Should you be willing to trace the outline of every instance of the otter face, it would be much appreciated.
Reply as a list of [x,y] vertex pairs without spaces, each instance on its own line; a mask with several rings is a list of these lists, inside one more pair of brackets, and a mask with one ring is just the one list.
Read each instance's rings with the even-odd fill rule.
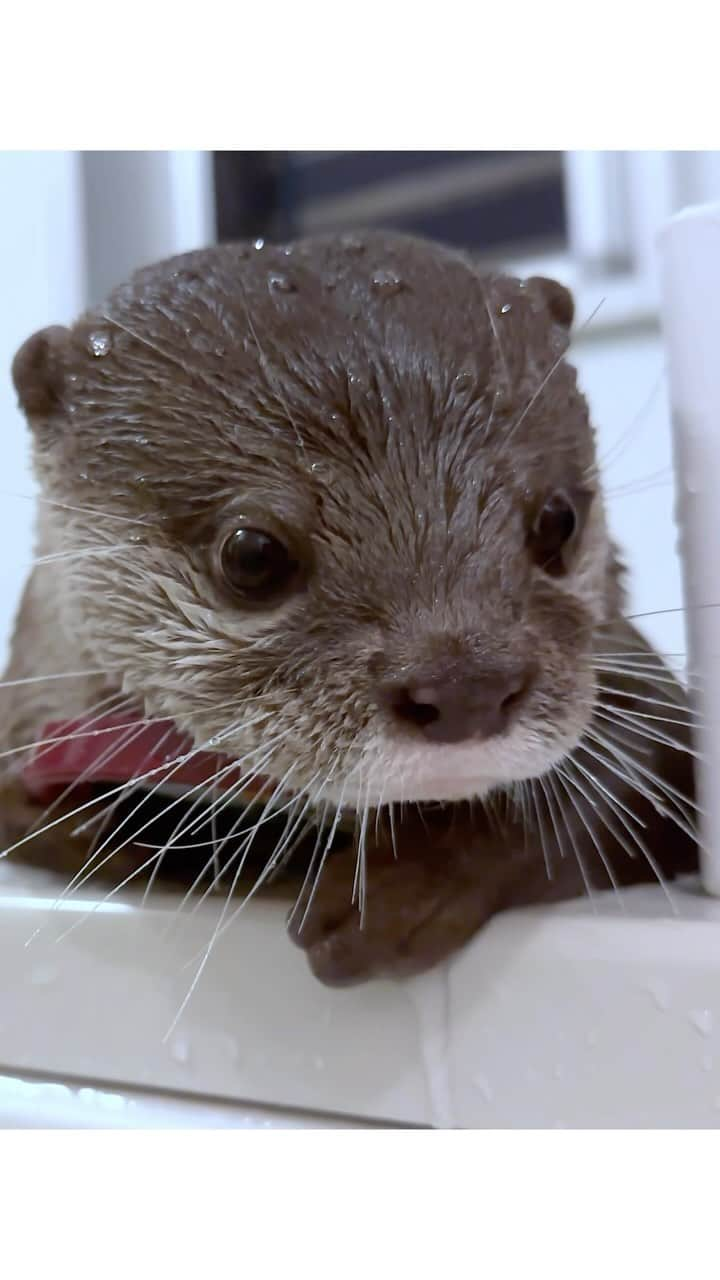
[[360,239],[326,238],[278,249],[222,246],[148,268],[70,330],[47,330],[28,341],[15,359],[14,379],[35,434],[36,464],[46,498],[52,550],[73,553],[50,569],[78,648],[144,702],[150,715],[171,717],[201,745],[214,747],[294,790],[315,791],[333,804],[357,807],[394,800],[460,799],[543,773],[575,746],[589,719],[594,699],[593,632],[608,617],[612,565],[586,404],[563,357],[573,310],[568,293],[550,281],[483,277],[461,256],[406,237],[375,234]]

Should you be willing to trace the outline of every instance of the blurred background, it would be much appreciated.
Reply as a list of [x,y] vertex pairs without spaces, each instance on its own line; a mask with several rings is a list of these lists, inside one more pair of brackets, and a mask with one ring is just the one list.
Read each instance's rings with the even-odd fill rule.
[[4,655],[21,586],[32,554],[33,483],[28,464],[28,442],[8,375],[13,354],[25,337],[45,324],[69,322],[142,264],[215,241],[259,237],[278,241],[313,232],[379,226],[416,232],[471,250],[479,260],[517,273],[553,275],[574,290],[578,328],[572,354],[591,404],[608,491],[611,523],[632,570],[632,603],[637,612],[650,612],[644,628],[663,652],[684,649],[682,618],[680,581],[673,520],[672,457],[655,266],[655,234],[667,217],[683,206],[720,198],[720,152],[477,152],[457,151],[361,152],[55,151],[51,152],[0,152],[0,280],[0,412],[2,416],[0,491],[0,658]]

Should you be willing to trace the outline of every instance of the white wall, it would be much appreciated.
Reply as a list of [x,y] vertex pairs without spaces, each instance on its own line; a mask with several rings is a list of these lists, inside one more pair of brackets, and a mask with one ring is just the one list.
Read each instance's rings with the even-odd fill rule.
[[0,467],[0,669],[3,665],[5,645],[31,553],[32,502],[15,494],[31,495],[35,489],[28,468],[28,451],[24,422],[17,408],[15,395],[10,379],[10,365],[15,352],[26,337],[47,324],[69,322],[82,309],[85,294],[83,240],[84,217],[78,152],[0,152]]

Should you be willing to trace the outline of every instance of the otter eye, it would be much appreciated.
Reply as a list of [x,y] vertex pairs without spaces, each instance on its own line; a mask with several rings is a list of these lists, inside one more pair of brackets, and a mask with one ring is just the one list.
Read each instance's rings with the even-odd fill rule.
[[577,516],[575,508],[567,495],[562,492],[557,492],[548,498],[537,517],[530,536],[530,545],[535,563],[546,572],[555,576],[563,574],[567,568],[563,554],[563,550],[573,537],[577,527]]
[[224,580],[233,593],[249,603],[258,603],[271,600],[287,591],[298,570],[298,564],[284,544],[274,536],[259,529],[243,527],[234,531],[223,543],[220,554],[220,563]]

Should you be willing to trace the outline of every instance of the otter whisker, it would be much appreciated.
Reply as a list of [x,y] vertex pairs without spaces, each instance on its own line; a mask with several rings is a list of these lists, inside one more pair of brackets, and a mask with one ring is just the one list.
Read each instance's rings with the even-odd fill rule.
[[[679,712],[684,712],[688,717],[695,718],[701,713],[680,701],[675,702],[649,695],[642,695],[613,686],[608,685],[603,682],[598,689],[603,694],[617,695],[633,703],[638,702]],[[689,725],[689,721],[670,719],[664,716],[656,716],[636,710],[636,715],[654,719],[665,720],[669,723],[685,724]],[[620,703],[598,703],[607,708],[619,705],[623,710],[631,710]]]
[[[542,379],[539,385],[526,406],[510,429],[506,438],[506,445],[510,441],[541,394],[550,379],[565,359],[566,352],[562,351]],[[602,298],[577,331],[578,334],[584,331],[592,321],[606,300]]]
[[[211,938],[206,948],[190,986],[163,1039],[166,1042],[179,1022],[201,978],[210,956],[217,941],[224,931],[223,926],[228,927],[259,886],[263,879],[262,874],[256,884],[236,911],[226,925],[225,921],[231,900],[243,869],[244,859],[241,859],[235,872],[233,879]],[[308,797],[303,813],[313,797]]]
[[[54,736],[8,749],[0,754],[0,760],[9,758],[42,747],[51,747],[58,744],[85,738],[98,737],[105,734],[117,732],[117,725],[104,728],[86,729],[77,729],[66,734]],[[152,722],[146,719],[133,721],[134,726],[141,725],[146,726]]]
[[[208,896],[218,885],[222,877],[238,857],[243,858],[243,864],[258,831],[263,824],[289,810],[288,825],[292,822],[298,795],[294,794],[279,808],[273,808],[275,800],[281,796],[295,767],[293,764],[276,785],[270,797],[265,803],[259,818],[218,873],[192,908],[191,914],[195,913]],[[246,816],[245,812],[241,812],[237,819],[219,845],[210,859],[184,896],[175,913],[176,920],[205,873],[235,834]],[[264,760],[258,772],[265,767],[268,760]]]
[[[639,762],[616,748],[605,739],[588,731],[589,736],[605,750],[611,752],[617,761],[624,766],[624,772],[608,758],[596,757],[603,766],[613,772],[623,781],[632,783],[635,789],[653,804],[656,810],[669,818],[693,841],[700,844],[696,830],[687,821],[684,811],[668,792],[666,798],[677,806],[677,812],[667,807],[667,800],[650,789],[637,776],[638,772],[644,773],[645,771]],[[579,748],[593,754],[584,741]],[[664,787],[662,781],[652,774],[658,785]],[[693,803],[685,798],[685,803],[689,805]]]
[[600,745],[613,753],[616,758],[622,758],[630,770],[638,772],[660,788],[682,806],[695,809],[699,813],[703,812],[696,802],[633,756],[635,744],[630,744],[626,736],[627,731],[638,736],[631,725],[617,723],[611,728],[606,724],[602,729],[597,725],[587,730]]
[[[596,704],[594,714],[599,720],[616,726],[625,728],[630,732],[645,740],[662,745],[667,745],[678,751],[689,755],[696,759],[700,759],[702,755],[699,751],[688,744],[683,742],[672,735],[663,733],[657,726],[645,724],[646,716],[637,721],[634,713],[612,705],[610,709],[602,709],[600,705]],[[662,723],[677,723],[689,727],[683,722],[664,721],[661,717],[652,719],[660,719]]]
[[[604,795],[631,838],[645,858],[666,898],[673,914],[679,916],[679,911],[658,863],[648,848],[646,843],[633,829],[617,810],[617,805],[629,812],[612,791],[606,787],[590,772],[584,769],[578,760],[572,760],[574,767],[581,770]],[[629,856],[635,858],[636,854],[627,844],[624,839],[610,823],[606,815],[602,815],[604,823],[625,850]],[[632,812],[630,816],[637,822],[642,821]],[[647,824],[642,823],[643,828]]]
[[67,679],[76,679],[109,675],[105,669],[89,669],[86,670],[63,672],[19,678],[0,682],[0,690],[51,681]]
[[564,814],[561,795],[558,788],[562,786],[563,791],[567,796],[568,792],[567,785],[557,772],[553,772],[544,776],[544,780],[550,789],[558,810],[559,819],[567,835],[580,872],[586,892],[590,902],[593,912],[597,912],[597,906],[591,883],[584,860],[576,843],[572,838],[569,827]]
[[545,867],[548,880],[552,881],[554,876],[551,859],[549,853],[549,847],[546,838],[545,826],[541,814],[541,807],[538,801],[538,795],[534,785],[534,780],[530,780],[529,795],[532,802],[539,834]]
[[73,780],[33,823],[28,832],[32,832],[38,824],[44,822],[63,804],[76,788],[82,785],[88,775],[114,758],[117,753],[129,745],[144,732],[146,722],[141,722],[139,728],[130,725],[127,731],[117,742],[113,742],[97,759],[87,766],[77,778]]
[[646,399],[627,427],[622,431],[605,452],[598,457],[596,465],[599,470],[606,472],[616,465],[620,459],[633,435],[652,405],[665,381],[665,370],[663,369],[653,386]]
[[709,610],[720,607],[720,603],[709,602],[700,604],[679,606],[675,607],[629,614],[620,615],[627,621],[636,621],[645,618],[661,616],[672,614]]
[[[644,829],[648,828],[646,822],[632,809],[627,805],[604,783],[600,781],[594,773],[583,765],[574,754],[565,759],[564,763],[566,767],[570,765],[577,770],[595,787],[602,793],[620,818],[621,814],[618,810],[622,811],[622,820],[625,826],[628,818]],[[634,853],[629,856],[636,856]]]
[[356,863],[357,899],[356,897],[356,885],[353,886],[352,900],[353,904],[357,900],[360,914],[360,929],[364,929],[365,917],[367,878],[367,864],[366,847],[367,829],[370,809],[369,800],[370,778],[369,772],[366,781],[366,796],[362,811],[358,842],[358,849]]
[[388,805],[388,811],[390,831],[393,856],[396,861],[398,857],[394,816],[394,803],[390,802]]
[[40,494],[23,494],[3,490],[4,496],[35,502],[61,509],[111,520],[115,520],[127,524],[137,524],[152,528],[158,521],[147,521],[134,517],[124,516],[114,513],[107,512],[100,509],[74,505],[52,499]]
[[[289,842],[311,804],[316,805],[319,797],[329,779],[325,779],[317,795],[309,794],[306,801],[290,832],[286,833],[253,886],[220,930],[217,937],[221,937],[232,925],[238,916],[262,885],[274,871],[287,849]],[[312,830],[313,824],[308,828],[302,828],[296,839],[296,844],[303,836],[307,830]],[[311,787],[320,775],[316,774],[307,786]],[[304,788],[297,797],[298,802],[307,788]]]
[[[169,812],[199,790],[207,788],[207,781],[203,780],[173,800],[162,810],[160,815],[154,815],[137,830],[133,830],[121,844],[116,846],[94,867],[73,887],[78,888],[129,844],[134,842],[140,834],[160,818],[166,817]],[[98,857],[118,833],[156,792],[162,786],[172,779],[185,758],[181,757],[168,773],[156,783],[147,795],[143,795],[138,803],[111,834],[98,848],[93,856],[93,860]],[[247,756],[240,761],[233,761],[227,767],[228,772],[242,763]],[[188,758],[193,758],[208,744],[203,743]]]
[[[361,761],[358,762],[344,778],[341,788],[332,825],[326,841],[308,900],[306,904],[298,930],[299,935],[305,924],[320,882],[326,861],[331,849],[332,845],[343,811],[345,793],[348,784],[360,767]],[[288,925],[291,926],[300,905],[310,873],[310,868],[299,892],[294,905],[288,917]]]
[[[644,841],[630,825],[621,810],[629,814],[631,818],[645,828],[646,824],[632,811],[628,809],[610,789],[603,784],[599,780],[591,771],[587,770],[576,760],[567,761],[582,773],[584,777],[604,795],[608,804],[650,867],[666,897],[673,913],[678,916],[679,912],[659,866]],[[606,815],[600,815],[607,828],[630,857],[635,859],[638,855],[610,822]]]
[[597,802],[590,797],[580,783],[561,765],[557,765],[555,771],[563,783],[567,795],[599,856],[618,901],[621,911],[625,909],[624,902],[620,888],[611,865],[583,809],[570,788],[573,787],[607,826],[607,819],[600,809]]
[[31,566],[52,564],[112,554],[122,551],[135,549],[136,544],[129,542],[124,544],[105,545],[54,553],[39,557],[30,561]]

